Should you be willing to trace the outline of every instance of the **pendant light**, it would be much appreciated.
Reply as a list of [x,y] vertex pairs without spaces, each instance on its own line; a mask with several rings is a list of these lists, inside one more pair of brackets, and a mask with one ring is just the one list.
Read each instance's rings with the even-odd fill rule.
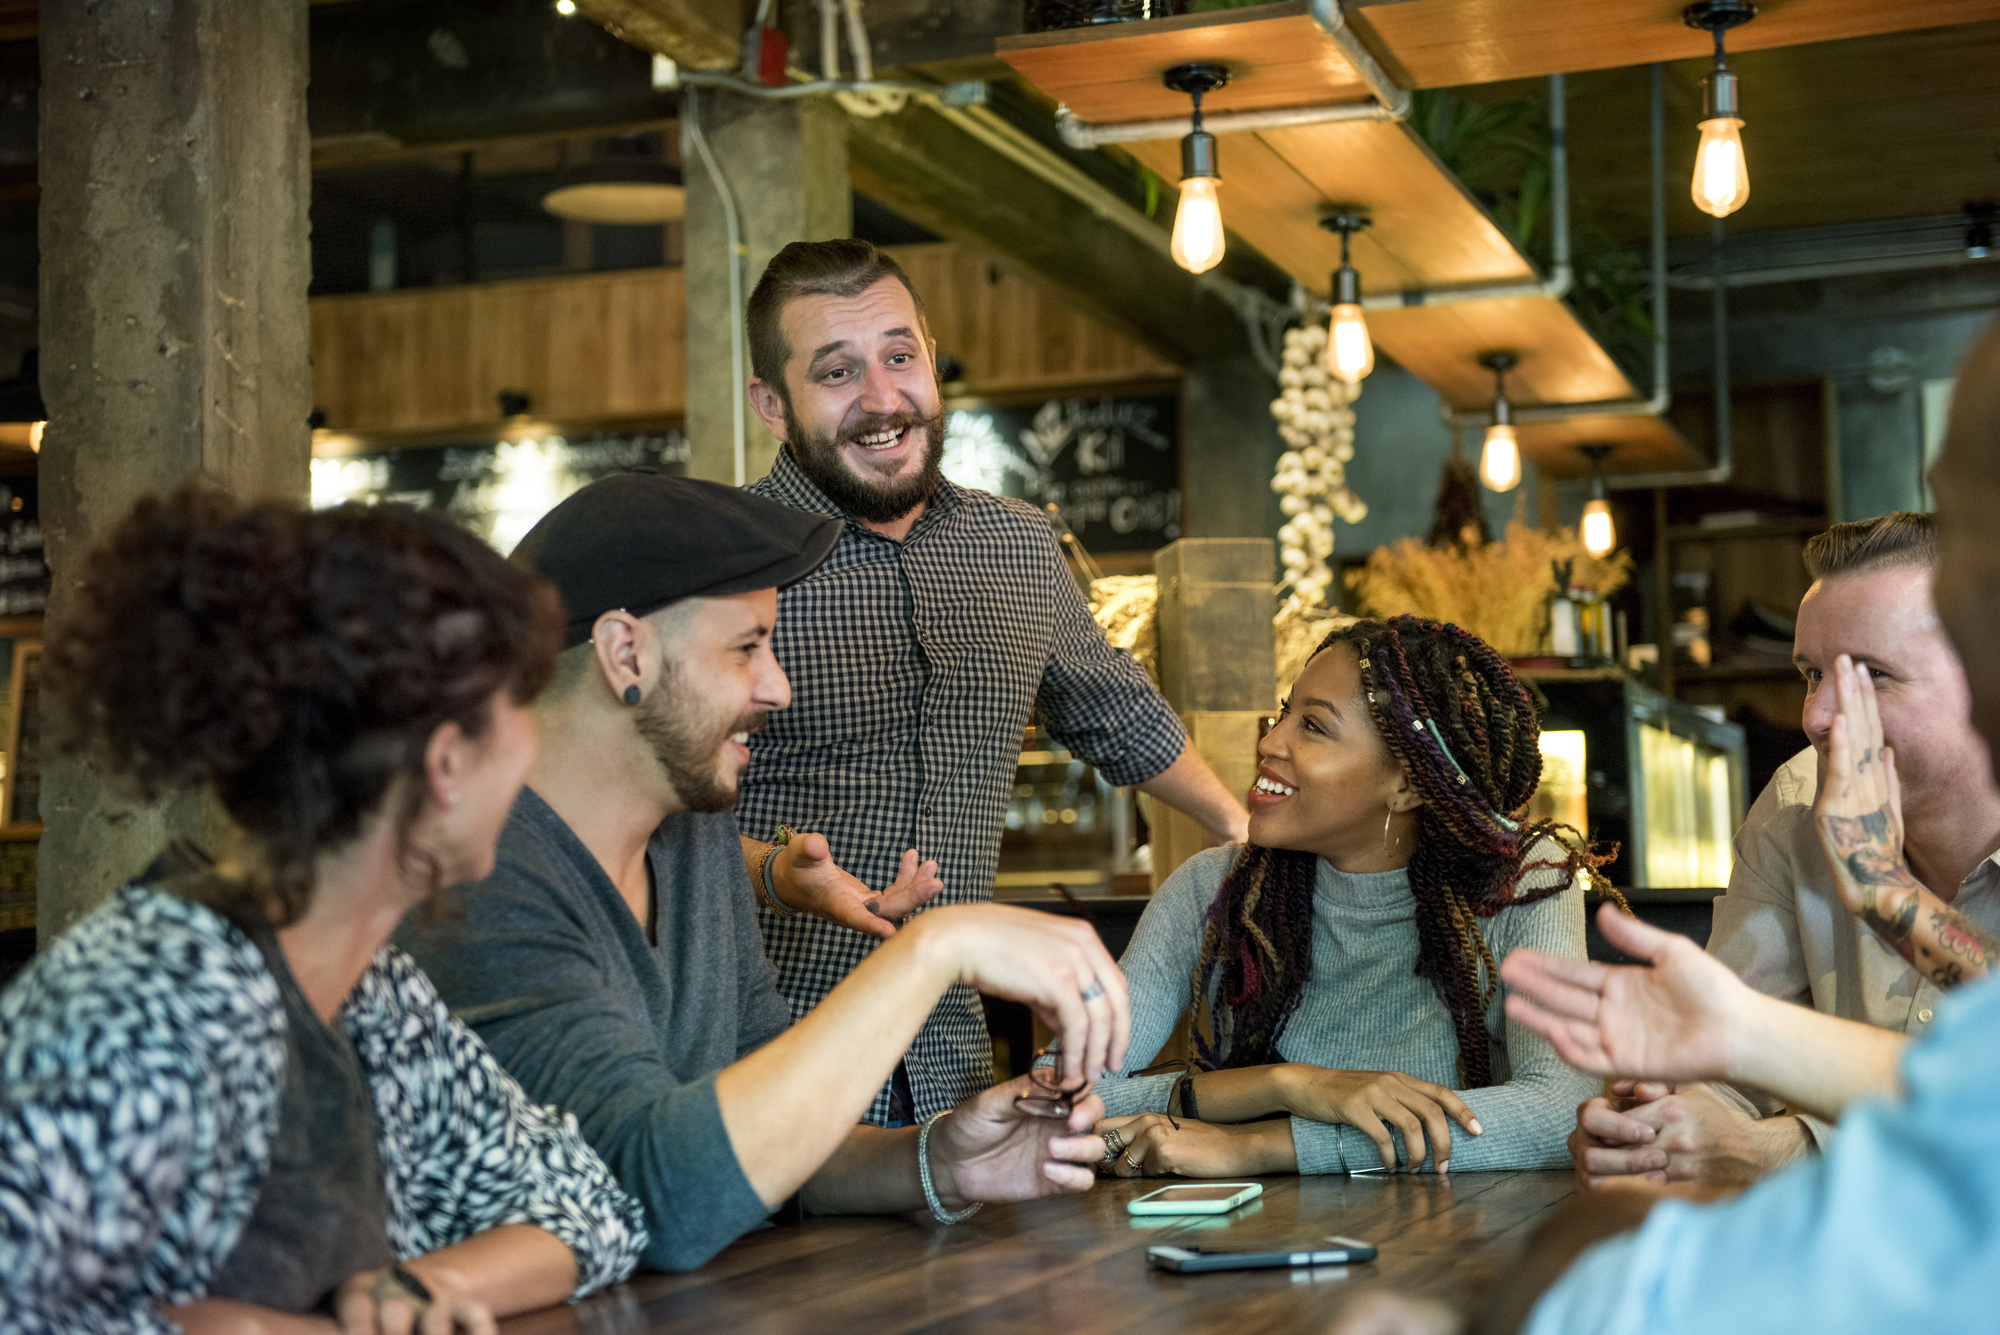
[[1728,68],[1723,36],[1727,30],[1750,21],[1759,11],[1745,0],[1702,0],[1683,9],[1684,24],[1713,33],[1715,69],[1703,80],[1703,118],[1691,189],[1692,199],[1699,209],[1719,219],[1740,209],[1750,194],[1741,133],[1742,125],[1737,75]]
[[1328,373],[1345,384],[1357,384],[1374,370],[1374,351],[1360,302],[1359,278],[1350,261],[1349,247],[1352,233],[1367,228],[1371,220],[1367,214],[1351,209],[1321,220],[1321,227],[1339,232],[1341,237],[1341,263],[1330,284],[1332,300],[1325,360]]
[[1594,558],[1603,559],[1617,546],[1617,535],[1601,469],[1602,461],[1614,447],[1608,444],[1592,444],[1578,447],[1591,461],[1591,495],[1583,510],[1580,527],[1580,535],[1586,551]]
[[1180,195],[1171,241],[1171,252],[1176,264],[1197,275],[1211,269],[1223,259],[1225,243],[1217,193],[1220,183],[1215,137],[1202,129],[1201,102],[1203,95],[1226,85],[1230,74],[1226,66],[1210,63],[1191,63],[1168,70],[1163,78],[1167,88],[1192,96],[1192,131],[1181,140],[1182,173]]
[[1487,429],[1480,464],[1480,479],[1488,489],[1497,492],[1510,491],[1520,483],[1522,474],[1517,435],[1512,421],[1511,406],[1505,393],[1505,373],[1519,363],[1514,353],[1500,351],[1485,354],[1479,358],[1480,365],[1494,372],[1496,385],[1492,425]]

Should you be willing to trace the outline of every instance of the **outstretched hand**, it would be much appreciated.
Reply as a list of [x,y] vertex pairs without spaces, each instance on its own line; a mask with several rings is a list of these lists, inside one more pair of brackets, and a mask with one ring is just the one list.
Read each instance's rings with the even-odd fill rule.
[[1620,951],[1647,962],[1644,967],[1611,966],[1555,956],[1525,946],[1508,954],[1500,973],[1512,991],[1505,1006],[1509,1017],[1547,1038],[1566,1063],[1587,1074],[1666,1081],[1728,1078],[1733,1021],[1756,996],[1725,966],[1680,935],[1651,927],[1607,904],[1600,909],[1598,923],[1607,940]]
[[786,906],[812,913],[834,924],[883,939],[895,935],[897,922],[934,898],[943,888],[935,860],[920,861],[917,849],[907,850],[902,857],[897,878],[879,894],[836,864],[828,842],[820,833],[799,834],[777,854],[772,868],[774,885]]

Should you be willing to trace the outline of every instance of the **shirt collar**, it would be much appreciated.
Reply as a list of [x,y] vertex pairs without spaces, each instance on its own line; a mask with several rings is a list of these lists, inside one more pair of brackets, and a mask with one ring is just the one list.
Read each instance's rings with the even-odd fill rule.
[[[802,510],[845,520],[849,530],[885,541],[889,541],[845,512],[820,489],[800,468],[788,445],[782,445],[767,478],[774,499]],[[924,513],[912,527],[905,541],[912,541],[935,526],[957,508],[961,490],[948,479],[942,477]]]

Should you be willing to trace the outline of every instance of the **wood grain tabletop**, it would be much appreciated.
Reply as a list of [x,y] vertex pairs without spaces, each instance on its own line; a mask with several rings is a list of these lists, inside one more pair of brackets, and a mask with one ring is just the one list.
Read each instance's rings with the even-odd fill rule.
[[[763,1229],[737,1241],[699,1271],[681,1275],[644,1275],[577,1305],[530,1314],[502,1324],[507,1335],[628,1335],[672,1331],[807,1333],[861,1331],[876,1335],[910,1332],[1131,1332],[1158,1335],[1321,1331],[1349,1294],[1379,1282],[1445,1297],[1478,1291],[1508,1261],[1535,1226],[1573,1192],[1569,1172],[1497,1172],[1454,1176],[1266,1177],[1260,1199],[1216,1219],[1129,1216],[1125,1202],[1163,1185],[1162,1179],[1103,1181],[1086,1196],[986,1208],[966,1224],[946,1227],[908,1217],[816,1218],[797,1226]],[[1161,1242],[1282,1246],[1313,1241],[1333,1233],[1363,1239],[1380,1247],[1379,1260],[1365,1265],[1180,1275],[1148,1266],[1145,1247]]]

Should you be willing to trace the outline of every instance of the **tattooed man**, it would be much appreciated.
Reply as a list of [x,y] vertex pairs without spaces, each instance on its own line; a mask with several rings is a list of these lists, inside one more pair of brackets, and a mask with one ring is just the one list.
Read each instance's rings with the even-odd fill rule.
[[[1930,596],[1939,550],[1932,516],[1899,512],[1833,527],[1807,544],[1806,563],[1813,580],[1799,610],[1793,658],[1808,687],[1802,726],[1812,744],[1780,769],[1738,832],[1729,891],[1717,899],[1709,951],[1759,992],[1893,1032],[1917,1036],[1932,1024],[1944,989],[1986,968],[1981,935],[2000,934],[2000,796],[1989,776],[1987,746],[1971,726],[1966,673],[1943,631]],[[1803,1110],[1724,1086],[1690,1084],[1582,1104],[1570,1148],[1586,1183],[1627,1175],[1736,1187],[1830,1141],[1831,1125]],[[1834,764],[1840,661],[1851,661],[1864,677],[1869,735],[1849,737],[1850,758]],[[1842,851],[1832,862],[1822,850],[1815,803]],[[1900,805],[1890,813],[1885,750],[1900,780]]]

